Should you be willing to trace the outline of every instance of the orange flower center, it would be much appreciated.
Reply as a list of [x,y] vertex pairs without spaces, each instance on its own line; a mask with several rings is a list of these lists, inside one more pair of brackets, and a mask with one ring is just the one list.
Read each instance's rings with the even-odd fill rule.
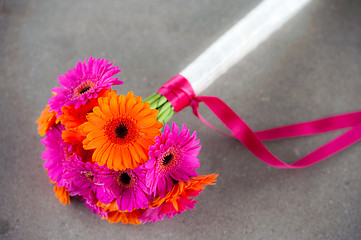
[[107,122],[104,127],[104,131],[109,141],[115,144],[123,146],[127,146],[131,145],[138,139],[139,135],[139,129],[137,126],[136,121],[132,118],[126,115],[120,117],[119,118],[113,119]]

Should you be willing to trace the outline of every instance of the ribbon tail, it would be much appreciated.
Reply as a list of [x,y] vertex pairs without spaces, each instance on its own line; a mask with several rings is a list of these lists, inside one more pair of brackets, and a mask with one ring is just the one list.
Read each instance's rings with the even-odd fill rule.
[[262,140],[262,141],[296,137],[313,135],[342,129],[354,126],[361,122],[361,110],[356,112],[350,113],[333,116],[321,119],[294,124],[275,128],[259,131],[255,132],[258,138]]
[[361,124],[356,125],[356,126],[322,146],[317,149],[311,153],[300,159],[296,162],[291,165],[294,167],[305,167],[310,166],[323,160],[334,155],[348,147],[357,142],[361,139]]
[[[198,102],[204,102],[207,106],[223,123],[233,134],[233,137],[238,139],[250,151],[261,160],[271,166],[278,168],[304,168],[319,162],[337,153],[358,141],[361,139],[361,124],[354,125],[360,121],[361,113],[358,112],[331,117],[314,121],[291,125],[274,129],[267,130],[256,133],[225,103],[220,98],[209,96],[200,96],[196,98]],[[286,164],[269,151],[261,141],[286,137],[305,136],[344,128],[354,126],[352,129],[324,145],[292,164]],[[196,115],[199,116],[198,109],[198,105],[194,105],[193,109]],[[287,133],[287,129],[292,132]]]
[[264,162],[274,167],[279,168],[300,168],[298,167],[293,167],[285,163],[279,159],[268,150],[261,141],[246,123],[225,103],[220,99],[216,97],[208,96],[197,96],[198,101],[204,102],[207,106],[223,123],[233,134],[233,137],[238,139],[245,147],[257,157]]

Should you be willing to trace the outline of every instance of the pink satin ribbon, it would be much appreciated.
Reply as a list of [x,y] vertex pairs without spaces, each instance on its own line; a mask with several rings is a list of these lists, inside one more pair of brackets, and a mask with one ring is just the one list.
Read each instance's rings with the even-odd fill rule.
[[190,83],[182,76],[178,74],[165,83],[158,91],[158,93],[166,97],[167,99],[172,105],[176,113],[180,111],[184,108],[190,105],[191,102],[194,97],[195,99],[195,94],[193,89]]
[[[302,168],[310,166],[327,158],[337,153],[355,143],[361,139],[361,111],[333,116],[317,120],[294,124],[266,130],[255,132],[225,103],[219,98],[212,96],[200,96],[196,97],[191,85],[182,75],[176,75],[160,88],[158,92],[167,98],[177,112],[188,106],[192,106],[194,114],[210,127],[221,133],[239,140],[252,153],[261,160],[271,166],[278,168]],[[342,129],[349,128],[350,129],[292,164],[285,163],[278,158],[266,148],[262,141],[304,136],[313,135]],[[200,101],[204,103],[223,123],[233,134],[228,134],[221,131],[214,127],[203,118],[199,113],[198,109]]]

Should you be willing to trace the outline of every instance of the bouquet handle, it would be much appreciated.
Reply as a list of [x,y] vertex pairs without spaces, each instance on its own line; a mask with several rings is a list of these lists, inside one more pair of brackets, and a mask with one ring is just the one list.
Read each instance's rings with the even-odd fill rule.
[[197,96],[216,80],[220,76],[249,53],[260,45],[264,41],[276,31],[282,27],[285,23],[312,0],[264,0],[218,39],[190,64],[179,73],[188,80]]

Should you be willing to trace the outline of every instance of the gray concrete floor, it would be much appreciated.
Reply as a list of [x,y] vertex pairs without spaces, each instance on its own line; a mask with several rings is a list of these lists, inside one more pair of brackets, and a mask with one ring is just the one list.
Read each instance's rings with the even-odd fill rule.
[[[42,164],[41,153],[44,149],[36,132],[35,121],[51,95],[50,89],[57,84],[57,76],[64,73],[79,61],[89,56],[109,58],[125,71],[119,76],[126,84],[117,88],[122,92],[133,90],[136,95],[148,96],[168,79],[179,72],[229,27],[254,7],[259,1],[242,0],[212,1],[160,1],[91,1],[1,0],[0,5],[0,183],[0,239],[361,239],[361,145],[357,144],[337,155],[312,167],[300,170],[279,170],[267,166],[253,156],[239,143],[207,128],[187,109],[175,116],[174,120],[180,123],[185,122],[192,129],[197,131],[202,144],[200,174],[216,172],[220,174],[217,185],[208,187],[198,198],[196,208],[172,219],[140,226],[110,224],[92,213],[79,202],[75,201],[69,206],[62,206],[55,197]],[[343,113],[360,109],[361,75],[361,3],[357,0],[315,0],[267,41],[224,75],[204,93],[219,96],[233,108],[256,130]],[[266,145],[287,163],[293,161],[335,136],[340,132],[313,137],[271,142]],[[204,108],[206,118],[217,123]]]

